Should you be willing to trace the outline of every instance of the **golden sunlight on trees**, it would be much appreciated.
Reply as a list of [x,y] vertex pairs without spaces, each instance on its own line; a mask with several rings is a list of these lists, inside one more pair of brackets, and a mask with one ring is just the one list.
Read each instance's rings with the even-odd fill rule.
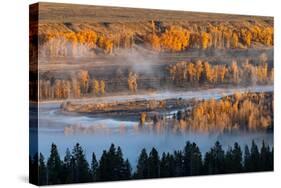
[[164,30],[159,29],[155,30],[155,24],[152,20],[152,31],[147,31],[140,34],[124,24],[120,27],[118,32],[109,32],[107,33],[99,32],[89,29],[83,29],[77,32],[71,31],[61,31],[53,30],[41,31],[39,35],[40,55],[49,57],[82,56],[94,56],[99,48],[106,54],[112,54],[117,49],[124,48],[126,49],[133,48],[137,39],[139,43],[148,43],[157,52],[163,51],[178,52],[186,50],[190,48],[199,48],[203,49],[212,48],[218,49],[235,48],[249,48],[257,44],[265,46],[272,46],[274,42],[274,31],[273,27],[266,25],[262,25],[243,23],[238,27],[231,24],[225,24],[221,23],[217,24],[213,24],[209,23],[206,27],[195,23],[188,26],[183,26],[167,25]]
[[232,46],[233,48],[237,48],[238,46],[239,40],[238,36],[236,32],[234,32],[232,36]]
[[100,89],[100,85],[98,80],[94,79],[92,82],[92,93],[97,96],[99,95]]
[[201,35],[201,45],[202,49],[204,49],[208,48],[209,43],[210,41],[210,37],[208,33],[206,32],[202,32]]
[[136,93],[137,91],[137,74],[135,73],[130,72],[128,78],[128,86],[129,90],[133,93]]
[[84,70],[80,70],[78,73],[78,79],[81,85],[80,87],[83,94],[86,94],[88,91],[89,75],[88,71]]
[[99,86],[100,84],[100,94],[103,95],[105,94],[105,89],[106,85],[105,87],[105,81],[103,80],[101,80]]
[[173,26],[168,29],[161,35],[160,39],[161,47],[166,50],[169,50],[174,52],[181,51],[187,48],[189,43],[190,33],[190,32],[180,27],[177,27]]
[[258,130],[265,130],[271,125],[273,121],[270,110],[272,107],[270,102],[271,98],[263,94],[253,93],[248,93],[244,94],[236,93],[234,96],[228,97],[218,100],[210,99],[212,100],[203,101],[198,104],[192,109],[191,116],[187,121],[190,126],[190,129],[195,131],[208,132],[217,131],[221,132],[229,130],[247,130],[249,129],[253,131]]
[[238,66],[236,61],[232,61],[231,68],[230,66],[230,71],[233,83],[238,84],[240,81],[239,75],[239,71]]
[[247,85],[250,84],[263,84],[272,83],[273,79],[273,74],[272,70],[269,70],[267,62],[263,61],[263,63],[256,65],[249,63],[249,59],[246,59],[245,62],[242,62],[238,65],[237,61],[233,60],[230,65],[223,65],[225,64],[217,65],[212,65],[206,61],[202,63],[199,59],[195,63],[191,62],[186,62],[182,61],[167,67],[167,71],[169,75],[169,79],[177,85],[183,86],[183,85],[187,84],[191,85],[200,83],[202,84],[206,83],[213,84],[240,84],[242,83]]
[[156,34],[152,34],[148,36],[149,39],[148,39],[150,43],[152,48],[156,51],[161,51],[161,43],[160,43],[161,41],[160,36],[159,38]]
[[106,54],[112,54],[113,48],[113,40],[109,38],[104,35],[103,35],[99,37],[98,40],[97,45],[98,43],[98,47],[103,49]]

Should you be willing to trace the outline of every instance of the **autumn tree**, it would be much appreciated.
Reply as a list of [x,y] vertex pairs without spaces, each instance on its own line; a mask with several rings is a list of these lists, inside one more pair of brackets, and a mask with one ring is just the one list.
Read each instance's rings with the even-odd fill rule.
[[137,89],[137,74],[135,73],[130,72],[128,78],[128,86],[129,90],[133,93],[136,93]]
[[92,93],[96,95],[97,97],[99,95],[100,89],[100,85],[98,80],[94,79],[92,82]]
[[105,94],[105,90],[106,86],[105,85],[105,81],[104,80],[100,80],[100,84],[98,85],[100,85],[100,89],[98,90],[100,90],[100,94],[103,95]]
[[78,74],[77,76],[79,81],[81,85],[80,88],[81,88],[81,92],[84,94],[86,94],[88,90],[89,78],[89,74],[87,70],[80,70],[79,72],[78,70]]
[[206,32],[202,32],[201,35],[201,45],[202,49],[204,49],[208,48],[210,40],[210,35]]
[[162,34],[161,35],[160,40],[161,46],[163,49],[172,51],[173,52],[181,51],[187,48],[189,44],[190,34],[191,33],[187,30],[180,27],[177,27],[173,26],[169,28]]
[[232,46],[233,48],[237,48],[238,47],[239,39],[238,35],[235,31],[232,35]]

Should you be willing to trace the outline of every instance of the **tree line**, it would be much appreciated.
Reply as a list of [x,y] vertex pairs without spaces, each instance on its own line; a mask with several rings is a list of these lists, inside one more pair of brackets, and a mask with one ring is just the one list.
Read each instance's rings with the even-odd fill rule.
[[250,131],[273,131],[273,98],[272,93],[236,93],[232,96],[225,97],[219,100],[212,99],[208,100],[204,100],[195,105],[191,110],[187,111],[179,111],[173,116],[177,121],[173,123],[182,131],[186,131],[205,132],[209,133],[216,132]]
[[187,84],[192,85],[205,84],[203,83],[214,84],[231,84],[235,85],[242,84],[246,85],[257,84],[268,84],[273,83],[274,75],[274,70],[272,67],[270,70],[266,61],[262,60],[260,64],[256,65],[252,64],[247,60],[239,65],[236,61],[232,61],[230,65],[222,64],[217,65],[213,65],[205,61],[203,62],[199,60],[193,62],[187,62],[183,61],[166,67],[169,74],[169,79],[175,84],[179,86],[183,86]]
[[220,24],[218,25],[209,23],[205,25],[192,24],[185,26],[168,25],[160,29],[156,29],[157,25],[156,22],[152,21],[149,30],[144,33],[140,34],[130,28],[122,27],[119,32],[111,33],[103,33],[88,29],[83,29],[79,31],[60,31],[54,30],[42,31],[39,35],[40,55],[46,57],[53,57],[57,56],[61,57],[70,56],[93,56],[100,51],[105,54],[111,54],[121,48],[125,49],[132,48],[136,44],[142,43],[142,45],[147,46],[156,51],[163,51],[178,52],[186,50],[190,48],[206,49],[211,48],[227,49],[230,48],[250,48],[257,43],[259,43],[265,46],[272,46],[274,31],[272,26],[266,26],[254,24],[243,24],[246,26],[235,26],[224,24]]
[[[91,78],[89,72],[86,70],[78,70],[75,75],[71,75],[69,79],[55,79],[57,78],[42,75],[43,78],[39,79],[39,96],[41,100],[60,99],[74,98],[78,98],[86,96],[97,96],[95,97],[104,96],[106,93],[107,87],[106,80],[94,78]],[[127,83],[126,83],[128,91],[132,93],[136,93],[138,85],[137,84],[137,77],[138,79],[137,73],[129,72],[127,78]]]
[[[207,62],[199,60],[192,62],[188,62],[184,61],[169,65],[165,69],[164,73],[169,75],[166,77],[160,78],[161,83],[166,85],[161,87],[194,87],[208,84],[209,85],[215,84],[228,85],[251,85],[260,84],[258,85],[272,84],[274,77],[274,68],[270,68],[267,62],[267,58],[261,56],[260,61],[258,65],[253,64],[248,61],[238,64],[237,61],[232,61],[231,65],[222,64],[214,65]],[[78,70],[75,74],[66,79],[58,78],[47,76],[43,73],[40,77],[39,82],[39,96],[41,100],[77,98],[88,96],[104,96],[105,94],[113,89],[122,90],[127,89],[128,92],[133,93],[137,93],[138,89],[138,83],[142,82],[142,76],[128,70],[128,74],[123,74],[122,79],[123,85],[119,88],[112,84],[110,80],[98,79],[90,76],[89,71],[85,70]]]
[[206,26],[202,26],[194,25],[189,27],[175,26],[168,26],[164,32],[156,32],[153,28],[152,34],[148,35],[148,40],[154,50],[161,51],[169,51],[176,52],[183,51],[190,48],[197,48],[201,49],[214,48],[224,49],[235,48],[248,48],[252,47],[253,43],[259,42],[263,45],[268,46],[273,46],[273,27],[265,27],[256,25],[247,27],[240,27],[232,28],[227,25],[215,25],[209,24]]
[[91,182],[123,180],[152,178],[173,177],[217,174],[265,171],[273,171],[273,148],[271,148],[263,142],[260,150],[253,140],[250,148],[246,145],[243,152],[238,142],[224,151],[221,144],[217,141],[211,149],[203,156],[199,148],[196,144],[188,141],[182,150],[177,150],[171,153],[165,152],[160,155],[158,151],[153,147],[149,153],[144,149],[142,149],[138,158],[136,170],[132,171],[131,165],[128,159],[124,159],[122,151],[120,147],[116,148],[113,143],[108,150],[104,150],[98,161],[93,151],[90,165],[85,156],[85,152],[79,143],[76,144],[71,152],[67,148],[64,158],[61,159],[56,145],[52,143],[49,157],[46,159],[42,153],[34,155],[30,160],[30,182],[35,184],[42,185]]

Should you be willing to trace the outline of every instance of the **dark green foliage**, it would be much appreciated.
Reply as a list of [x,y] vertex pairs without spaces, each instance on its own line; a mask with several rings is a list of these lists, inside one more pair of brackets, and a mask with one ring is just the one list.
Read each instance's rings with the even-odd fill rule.
[[237,142],[236,144],[235,142],[234,147],[235,148],[230,147],[226,154],[225,159],[225,172],[228,173],[234,173],[241,172],[242,170],[242,152],[240,147]]
[[90,180],[90,173],[89,165],[86,159],[85,160],[85,155],[83,150],[81,146],[80,146],[78,142],[74,147],[72,152],[72,156],[74,164],[74,182],[77,183],[89,182]]
[[148,178],[148,157],[147,153],[145,149],[142,149],[142,150],[138,159],[137,168],[136,174],[136,178],[140,178],[145,179],[143,178]]
[[45,185],[47,182],[47,168],[45,164],[45,160],[43,155],[44,154],[40,153],[39,158],[38,171],[39,169],[39,184],[41,185]]
[[183,165],[184,171],[184,175],[187,176],[194,175],[198,175],[201,173],[202,169],[202,158],[201,153],[199,149],[195,143],[193,143],[187,142],[184,148]]
[[107,153],[105,150],[102,155],[99,163],[98,172],[98,180],[101,181],[108,181],[121,180],[125,180],[130,179],[131,175],[131,168],[128,160],[124,161],[122,152],[120,147],[117,148],[117,151],[114,145],[113,143]]
[[97,179],[97,174],[98,164],[95,153],[93,151],[92,158],[91,167],[91,171],[92,181],[96,181]]
[[162,155],[162,157],[160,163],[160,177],[173,177],[175,172],[174,170],[175,162],[174,164],[174,159],[173,155],[172,155],[169,153],[166,154],[165,151]]
[[43,154],[35,154],[33,158],[30,157],[30,181],[35,184],[41,185],[67,183],[77,183],[103,181],[109,181],[151,178],[189,176],[207,174],[237,173],[242,172],[269,171],[273,171],[273,150],[263,142],[260,151],[253,140],[250,151],[247,145],[244,148],[244,156],[238,143],[236,143],[225,152],[219,142],[216,142],[214,146],[206,153],[203,160],[198,146],[194,143],[187,142],[183,150],[174,151],[172,154],[163,152],[160,160],[160,158],[157,150],[153,147],[148,156],[146,149],[142,149],[138,159],[135,173],[132,175],[132,169],[128,159],[124,160],[122,151],[120,147],[116,147],[112,144],[108,151],[104,150],[99,161],[97,161],[95,153],[92,153],[92,159],[90,167],[85,157],[85,154],[81,146],[77,143],[74,147],[72,153],[67,148],[63,162],[61,161],[55,144],[52,144],[50,155],[46,164]]
[[50,156],[47,162],[47,182],[48,180],[47,184],[58,184],[63,183],[59,180],[61,180],[62,173],[61,172],[61,162],[60,157],[58,152],[57,147],[54,143],[53,145],[52,143],[51,148]]
[[183,176],[184,173],[182,172],[184,171],[183,166],[183,156],[182,151],[175,151],[174,154],[174,160],[175,176]]
[[151,178],[155,178],[160,177],[160,161],[159,156],[157,150],[153,147],[149,155],[148,160],[148,176]]
[[205,158],[204,166],[204,170],[206,174],[215,174],[224,173],[225,171],[225,154],[223,149],[222,148],[221,144],[217,141],[214,146],[210,151],[206,153]]
[[244,151],[244,171],[246,172],[250,172],[251,164],[251,155],[249,149],[249,148],[246,144]]
[[62,168],[62,182],[69,183],[73,182],[74,180],[74,176],[73,178],[74,172],[74,162],[71,154],[68,148],[67,148],[63,163]]

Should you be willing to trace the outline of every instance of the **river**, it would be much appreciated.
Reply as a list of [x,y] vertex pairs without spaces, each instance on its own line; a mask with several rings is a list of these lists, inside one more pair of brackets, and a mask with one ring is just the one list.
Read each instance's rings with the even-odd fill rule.
[[[125,119],[116,119],[105,117],[88,116],[74,113],[65,113],[60,110],[60,103],[51,102],[53,103],[39,103],[38,149],[45,157],[49,156],[51,143],[55,143],[58,147],[60,156],[63,157],[67,148],[72,149],[77,142],[81,144],[85,151],[87,160],[90,161],[93,150],[99,160],[103,150],[108,149],[111,143],[121,147],[125,158],[128,158],[134,169],[141,149],[145,148],[149,151],[154,146],[160,153],[165,152],[169,152],[183,148],[186,141],[191,141],[197,143],[202,153],[204,153],[209,150],[217,140],[220,141],[224,149],[233,146],[234,142],[239,142],[243,148],[246,144],[250,145],[252,140],[255,140],[259,146],[264,139],[268,145],[273,145],[273,133],[244,133],[232,135],[228,134],[219,134],[194,133],[176,134],[167,132],[161,133],[139,131],[138,127],[139,123],[135,121],[128,121]],[[196,91],[176,92],[161,92],[148,95],[140,95],[120,96],[85,100],[82,102],[87,102],[87,100],[110,101],[123,101],[141,99],[158,99],[179,98],[190,99],[194,98],[199,100],[203,99],[218,98],[232,94],[238,91],[243,92],[268,92],[273,91],[273,86],[255,86],[244,88],[220,88]],[[30,133],[32,137],[37,134],[37,129],[31,128]]]

